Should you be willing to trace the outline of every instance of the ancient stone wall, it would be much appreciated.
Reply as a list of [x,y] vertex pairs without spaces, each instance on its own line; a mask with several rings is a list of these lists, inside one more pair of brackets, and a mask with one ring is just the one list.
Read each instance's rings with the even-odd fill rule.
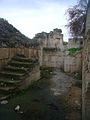
[[63,69],[64,63],[64,52],[62,52],[57,50],[55,51],[49,50],[45,51],[47,50],[43,50],[42,57],[42,66],[50,67],[54,67],[61,68]]
[[[90,117],[89,113],[87,113],[86,112],[89,107],[90,110],[90,106],[88,105],[87,107],[86,103],[87,99],[86,101],[87,95],[88,94],[86,94],[88,90],[88,89],[90,86],[89,87],[90,79],[90,30],[89,30],[86,35],[86,38],[84,42],[83,57],[83,62],[82,77],[82,113],[83,117],[82,115],[83,120],[86,120],[87,117],[89,117],[90,118]],[[90,96],[88,99],[89,102],[90,98]],[[88,114],[88,116],[86,115],[87,114]],[[89,120],[88,118],[87,120],[88,120]]]
[[41,65],[40,63],[41,66],[52,67],[56,67],[62,69],[66,72],[73,73],[73,72],[81,70],[82,64],[82,52],[78,52],[72,56],[73,55],[66,54],[66,52],[63,52],[59,50],[55,50],[54,48],[54,50],[52,49],[46,48],[48,49],[42,49],[40,57],[40,61]]
[[66,55],[64,59],[64,71],[67,72],[71,73],[81,70],[82,64],[82,54],[83,53],[79,52],[74,55],[75,56]]
[[49,33],[44,32],[36,34],[34,38],[32,39],[35,39],[40,43],[42,47],[46,47],[51,48],[49,47],[54,48],[61,48],[59,49],[64,50],[63,41],[63,35],[61,29],[56,29],[58,28],[54,29],[54,30],[49,32]]
[[73,38],[69,38],[68,44],[68,48],[82,48],[83,46],[83,38],[76,38],[78,39]]
[[33,57],[37,59],[39,59],[39,51],[41,51],[37,48],[0,48],[0,68],[8,62],[11,58],[17,54],[22,54],[29,58],[33,58]]
[[83,78],[84,84],[83,84],[85,87],[85,91],[87,91],[88,83],[90,83],[90,31],[88,31],[87,36],[87,38],[85,40],[83,52]]
[[76,54],[76,56],[72,57],[74,56],[66,55],[65,52],[61,51],[59,50],[61,49],[49,48],[51,49],[47,48],[46,50],[42,48],[38,49],[39,48],[0,48],[0,68],[4,65],[14,56],[18,53],[19,54],[24,54],[26,57],[31,58],[35,58],[39,60],[40,64],[40,66],[53,67],[57,67],[62,69],[66,72],[74,72],[80,70],[81,66],[81,56],[80,54]]
[[40,68],[39,64],[35,66],[29,74],[29,77],[28,77],[23,81],[20,83],[20,85],[19,89],[23,89],[27,88],[35,81],[39,80],[40,78]]
[[87,90],[90,90],[89,88],[90,86],[89,82],[90,84],[90,0],[89,0],[87,12],[86,23],[86,29],[84,42],[83,57],[83,62],[82,77],[82,120],[90,120],[90,104],[87,103],[90,102],[90,98],[89,94],[86,93],[90,91]]

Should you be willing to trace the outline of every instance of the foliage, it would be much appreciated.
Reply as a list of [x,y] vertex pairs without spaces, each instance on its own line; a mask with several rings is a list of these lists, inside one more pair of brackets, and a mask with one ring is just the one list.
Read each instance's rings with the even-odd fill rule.
[[81,48],[70,48],[66,50],[70,52],[70,53],[74,53],[81,50],[79,49]]
[[63,44],[66,45],[69,43],[64,41]]
[[87,4],[87,0],[79,0],[79,3],[76,3],[78,4],[72,7],[67,10],[68,20],[68,24],[66,25],[69,29],[71,36],[75,37],[82,36],[83,36],[85,32],[85,28],[86,16]]

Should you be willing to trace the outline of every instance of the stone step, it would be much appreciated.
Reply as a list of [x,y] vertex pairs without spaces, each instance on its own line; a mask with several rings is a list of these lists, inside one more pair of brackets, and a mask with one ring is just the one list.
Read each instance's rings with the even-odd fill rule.
[[7,79],[3,78],[5,79],[1,78],[0,79],[0,86],[14,86],[18,85],[21,81],[22,80],[14,80],[6,78]]
[[13,66],[7,66],[2,69],[5,71],[7,71],[12,72],[10,71],[14,72],[21,73],[25,73],[29,70],[22,67],[23,68],[21,68]]
[[12,58],[15,58],[22,59],[28,61],[28,60],[31,61],[37,61],[37,59],[33,58],[35,57],[29,58],[23,55],[17,55]]
[[6,86],[8,87],[0,87],[0,91],[5,92],[9,92],[16,89],[16,87],[10,87]]
[[9,94],[5,91],[0,91],[0,101],[8,98],[9,96]]
[[0,101],[5,100],[9,97],[9,93],[8,95],[2,94],[0,94]]
[[6,78],[10,78],[13,79],[11,78],[16,79],[21,79],[25,76],[25,72],[24,74],[14,72],[2,71],[0,73],[0,77]]
[[32,63],[36,62],[36,60],[23,57],[17,57],[19,56],[13,58],[11,59],[15,61],[26,62],[34,62]]
[[1,95],[0,99],[3,95],[5,95],[3,96],[8,95],[12,93],[16,90],[18,90],[18,89],[21,84],[20,84],[22,81],[23,80],[27,77],[28,77],[29,74],[28,74],[33,68],[34,67],[38,64],[38,61],[34,59],[31,59],[33,60],[27,58],[23,55],[17,55],[16,57],[12,58],[10,62],[1,70],[3,71],[0,71],[0,94],[1,92],[0,96]]
[[23,54],[16,54],[15,57],[21,57],[25,58],[27,57]]
[[10,61],[12,62],[8,63],[9,65],[22,68],[22,67],[27,68],[31,68],[35,66],[35,64],[22,62],[16,61]]

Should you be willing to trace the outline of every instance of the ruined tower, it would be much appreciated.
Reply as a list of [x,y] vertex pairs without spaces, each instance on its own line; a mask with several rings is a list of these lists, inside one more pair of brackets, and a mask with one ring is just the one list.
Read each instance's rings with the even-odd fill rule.
[[50,33],[42,32],[35,35],[34,39],[38,39],[36,40],[39,41],[41,44],[44,49],[44,47],[51,48],[57,48],[61,50],[65,49],[64,48],[63,43],[63,37],[62,30],[60,29],[56,29],[58,28],[54,29],[55,30],[48,32]]

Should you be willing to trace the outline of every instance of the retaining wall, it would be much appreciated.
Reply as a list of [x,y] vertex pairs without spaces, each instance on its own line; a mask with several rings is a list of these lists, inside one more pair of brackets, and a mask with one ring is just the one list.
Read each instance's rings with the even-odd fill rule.
[[72,72],[78,71],[82,69],[82,54],[83,53],[79,52],[74,55],[75,56],[66,55],[64,59],[64,71],[67,72],[74,73]]
[[0,48],[0,68],[8,62],[11,58],[17,54],[23,54],[27,57],[30,58],[34,58],[32,57],[39,59],[39,51],[41,51],[37,48],[27,48],[23,47],[25,48]]

